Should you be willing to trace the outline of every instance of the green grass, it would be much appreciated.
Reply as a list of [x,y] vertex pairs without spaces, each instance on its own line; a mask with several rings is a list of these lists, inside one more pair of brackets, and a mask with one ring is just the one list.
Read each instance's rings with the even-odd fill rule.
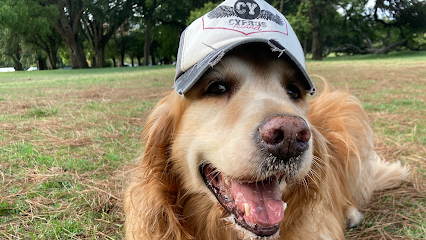
[[[43,71],[0,73],[0,239],[123,239],[123,215],[121,196],[126,176],[126,166],[134,161],[140,154],[143,147],[140,139],[146,116],[157,102],[173,86],[174,66],[156,66],[150,67]],[[426,214],[425,178],[426,120],[425,94],[426,82],[426,53],[401,52],[384,56],[349,56],[328,58],[321,62],[307,61],[307,67],[320,92],[322,83],[315,75],[323,76],[332,86],[347,89],[361,100],[369,116],[376,135],[377,152],[390,161],[399,160],[407,164],[412,172],[413,180],[402,187],[386,193],[378,193],[366,212],[366,218],[360,227],[347,232],[347,239],[415,238],[425,238]]]
[[[358,55],[341,55],[337,56],[333,54],[323,59],[325,62],[332,61],[369,61],[367,62],[374,61],[391,61],[396,60],[400,62],[403,61],[423,61],[426,57],[426,51],[420,51],[416,52],[412,51],[401,51],[397,52],[392,52],[386,55],[380,54],[376,55],[372,54]],[[313,61],[309,59],[308,59],[308,61]]]

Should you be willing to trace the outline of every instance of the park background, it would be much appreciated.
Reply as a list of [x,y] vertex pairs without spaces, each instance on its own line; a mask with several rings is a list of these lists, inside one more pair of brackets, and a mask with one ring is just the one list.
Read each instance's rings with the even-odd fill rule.
[[[177,49],[180,34],[190,22],[216,6],[221,1],[159,0],[117,1],[0,0],[0,66],[17,71],[0,73],[0,239],[122,239],[124,217],[121,196],[127,180],[129,164],[137,162],[144,147],[140,137],[147,116],[159,99],[172,89]],[[335,1],[268,1],[284,14],[298,35],[307,56],[307,69],[321,94],[323,77],[335,88],[346,89],[359,98],[367,112],[375,133],[376,151],[388,161],[400,161],[411,169],[411,180],[398,188],[376,194],[371,204],[364,210],[365,218],[359,227],[348,232],[347,239],[426,239],[426,44],[426,1],[366,1],[357,0]],[[19,71],[32,68],[46,71]]]
[[[36,67],[40,70],[72,67],[73,69],[144,65],[171,64],[175,62],[180,34],[191,22],[217,6],[222,1],[187,0],[72,0],[0,0],[0,67],[12,67],[17,71]],[[426,50],[426,2],[422,0],[293,0],[271,0],[270,3],[286,16],[287,20],[294,29],[308,57],[319,61],[324,57],[346,54],[387,54],[393,51],[409,50],[413,51]]]

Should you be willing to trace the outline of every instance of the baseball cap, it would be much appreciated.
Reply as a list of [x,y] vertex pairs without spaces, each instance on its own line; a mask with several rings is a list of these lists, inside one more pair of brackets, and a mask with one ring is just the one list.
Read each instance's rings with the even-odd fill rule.
[[268,44],[273,52],[277,52],[277,57],[286,56],[293,62],[303,77],[300,79],[306,91],[311,95],[315,94],[315,87],[306,70],[304,53],[300,43],[296,35],[287,20],[280,12],[263,0],[226,0],[211,11],[191,23],[184,31],[181,36],[179,46],[176,67],[176,72],[174,88],[182,97],[193,86],[208,69],[214,67],[222,58],[227,52],[241,45],[252,43],[263,43]]

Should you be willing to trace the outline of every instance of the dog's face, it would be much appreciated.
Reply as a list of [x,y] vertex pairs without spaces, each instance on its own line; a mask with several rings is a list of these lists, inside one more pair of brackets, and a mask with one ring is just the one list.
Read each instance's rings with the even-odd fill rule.
[[176,161],[175,166],[183,174],[183,181],[192,192],[207,194],[211,201],[219,202],[235,224],[258,236],[271,236],[279,231],[279,223],[283,220],[286,203],[282,201],[282,195],[291,183],[302,181],[308,173],[312,162],[312,139],[310,125],[306,117],[308,106],[307,95],[301,84],[301,77],[290,63],[271,52],[268,46],[248,45],[234,50],[226,55],[216,66],[208,71],[184,97],[190,103],[184,111],[172,144],[171,158]]

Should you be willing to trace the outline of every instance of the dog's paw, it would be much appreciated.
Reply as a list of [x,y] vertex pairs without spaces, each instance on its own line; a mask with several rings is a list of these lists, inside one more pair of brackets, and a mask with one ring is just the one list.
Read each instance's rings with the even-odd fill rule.
[[356,207],[352,206],[351,206],[346,209],[345,214],[346,225],[347,229],[349,229],[357,227],[360,223],[363,218],[363,215]]

